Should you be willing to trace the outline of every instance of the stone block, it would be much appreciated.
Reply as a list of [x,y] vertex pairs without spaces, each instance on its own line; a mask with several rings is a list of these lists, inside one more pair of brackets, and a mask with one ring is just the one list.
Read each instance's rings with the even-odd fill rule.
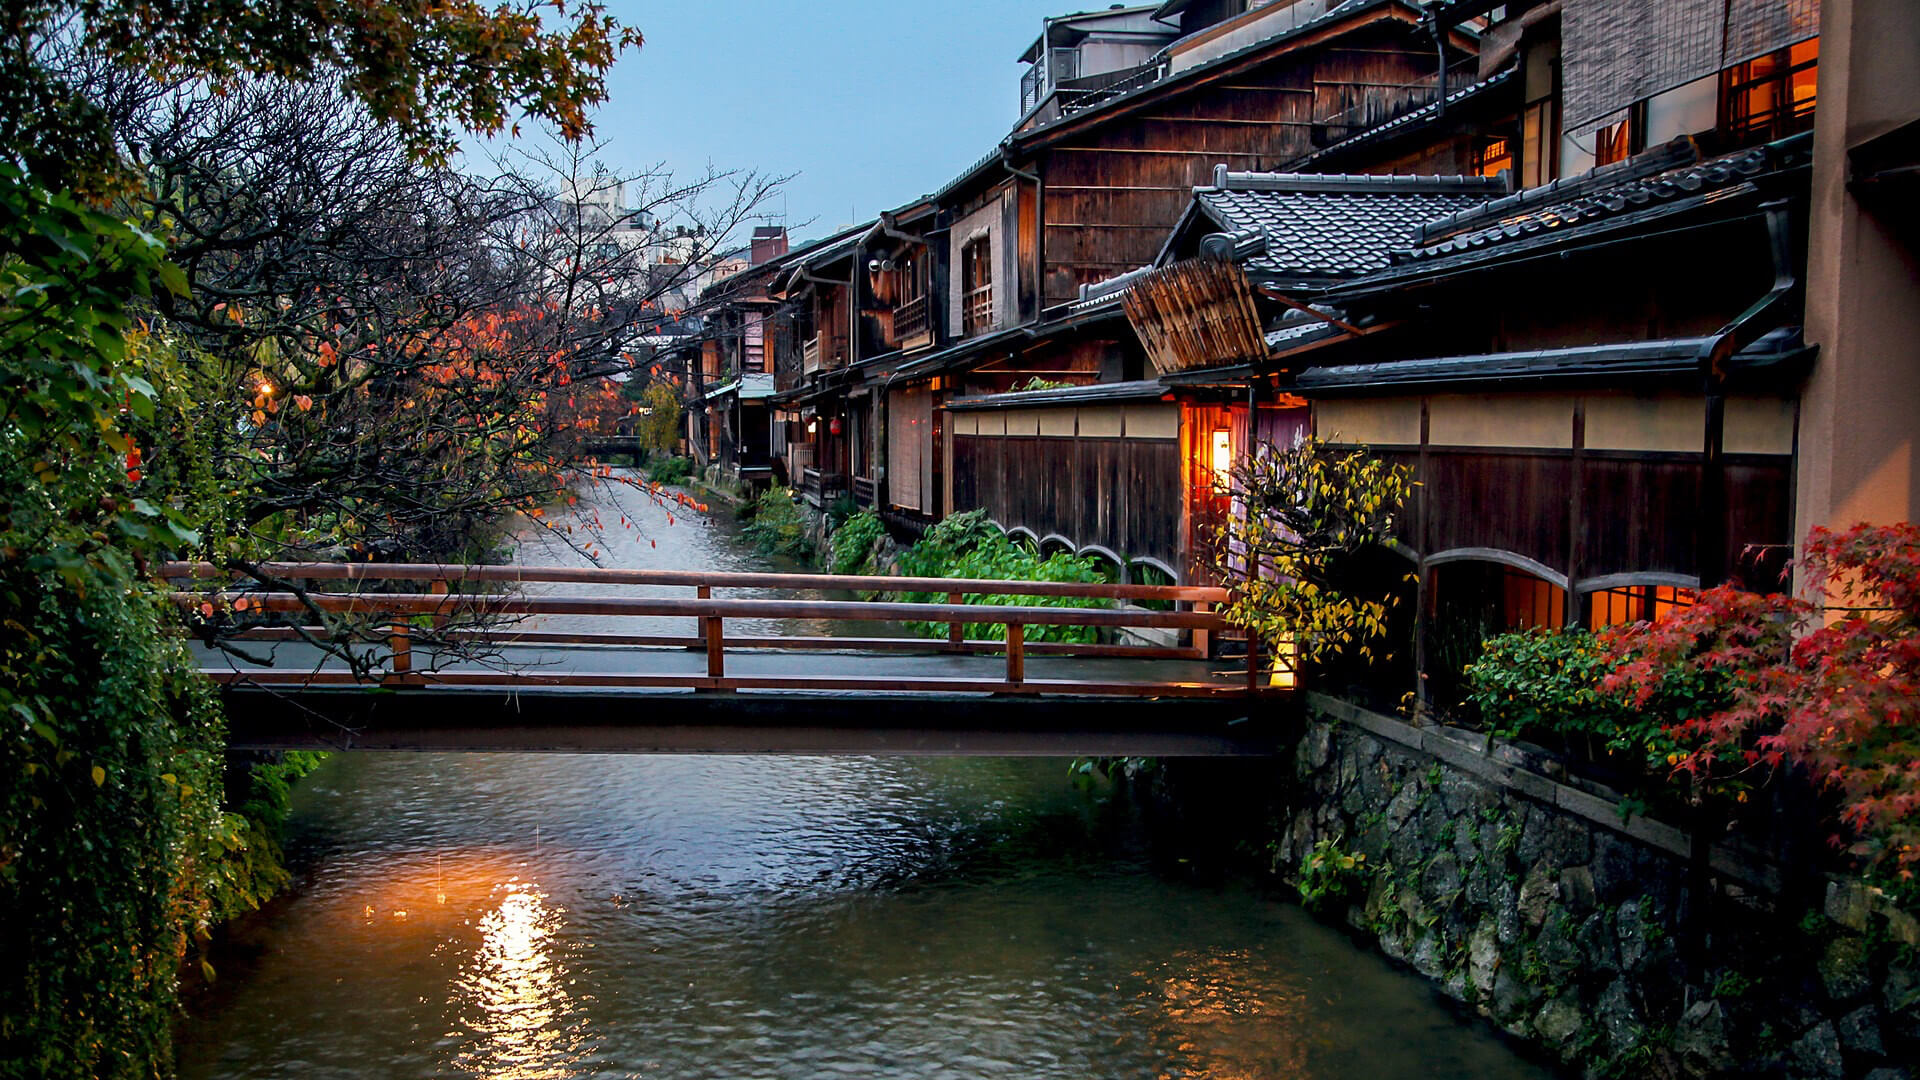
[[1558,894],[1561,903],[1571,911],[1583,913],[1595,907],[1597,903],[1597,895],[1593,873],[1586,866],[1574,866],[1563,870],[1560,875]]
[[1524,1021],[1528,1011],[1539,996],[1538,991],[1508,970],[1508,965],[1502,964],[1495,974],[1488,1003],[1493,1016],[1504,1024],[1516,1020]]
[[1721,1002],[1709,999],[1696,1002],[1684,1012],[1675,1029],[1674,1048],[1702,1072],[1721,1074],[1730,1072],[1736,1063],[1728,1037],[1727,1019]]
[[1572,1047],[1583,1027],[1583,1019],[1577,1005],[1563,997],[1551,1000],[1535,1015],[1532,1026],[1544,1043],[1564,1056]]
[[1625,979],[1615,979],[1602,993],[1595,1006],[1595,1020],[1606,1030],[1611,1050],[1616,1055],[1624,1054],[1638,1047],[1644,1040],[1646,1033],[1645,1024]]
[[1613,933],[1603,913],[1595,912],[1583,919],[1575,936],[1576,945],[1585,959],[1585,965],[1590,972],[1619,972],[1622,966]]
[[1522,918],[1519,905],[1519,888],[1513,881],[1503,879],[1497,886],[1493,900],[1498,940],[1502,946],[1512,947],[1519,944],[1523,935]]
[[1829,997],[1836,1002],[1848,1002],[1862,997],[1874,988],[1865,943],[1860,938],[1845,936],[1830,942],[1818,963],[1819,977]]
[[1299,745],[1298,759],[1307,769],[1316,771],[1325,767],[1330,758],[1332,742],[1330,725],[1323,723],[1311,723]]
[[1529,871],[1522,884],[1517,899],[1518,913],[1529,928],[1539,929],[1558,896],[1558,875],[1547,865],[1536,865]]
[[1440,979],[1445,973],[1446,968],[1444,944],[1439,934],[1427,932],[1413,946],[1407,957],[1407,962],[1419,973],[1431,979]]
[[1440,854],[1433,859],[1421,874],[1421,887],[1427,896],[1438,899],[1456,894],[1462,890],[1464,879],[1459,862],[1450,854]]
[[1641,901],[1630,900],[1621,904],[1617,914],[1615,931],[1618,943],[1619,960],[1624,970],[1639,971],[1646,959],[1650,949],[1645,927],[1641,917]]
[[1787,1058],[1794,1076],[1817,1080],[1842,1080],[1845,1074],[1842,1050],[1836,1026],[1830,1021],[1821,1021],[1788,1048]]
[[1495,920],[1490,916],[1482,919],[1468,941],[1468,972],[1475,987],[1485,994],[1491,991],[1502,960]]
[[1836,1026],[1842,1047],[1851,1052],[1876,1056],[1884,1056],[1886,1052],[1881,1034],[1879,1011],[1875,1005],[1869,1003],[1841,1017]]
[[1870,897],[1865,883],[1857,881],[1830,881],[1826,893],[1825,912],[1828,917],[1840,925],[1856,932],[1863,931],[1867,928],[1870,911]]
[[1592,844],[1589,827],[1562,814],[1540,811],[1529,814],[1515,853],[1523,864],[1551,863],[1555,868],[1584,864],[1591,858]]

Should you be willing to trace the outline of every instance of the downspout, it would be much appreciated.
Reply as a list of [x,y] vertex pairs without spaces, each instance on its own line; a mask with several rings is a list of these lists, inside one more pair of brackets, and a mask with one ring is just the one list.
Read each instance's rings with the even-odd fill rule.
[[1725,465],[1723,443],[1726,367],[1733,356],[1782,323],[1802,288],[1795,271],[1790,201],[1782,197],[1763,204],[1775,279],[1768,291],[1711,337],[1698,354],[1698,365],[1707,408],[1701,500],[1703,512],[1699,575],[1703,588],[1723,583],[1728,573],[1727,558]]
[[1425,17],[1435,42],[1438,60],[1437,88],[1438,92],[1435,115],[1436,120],[1444,117],[1448,91],[1448,66],[1446,57],[1445,34],[1447,28],[1442,26],[1435,11],[1430,8]]
[[[1024,171],[1013,166],[1009,149],[1003,143],[1000,164],[1008,172],[1018,178],[1033,182],[1035,190],[1035,220],[1036,224],[1035,255],[1033,270],[1034,320],[1038,321],[1044,305],[1044,287],[1042,279],[1044,264],[1044,234],[1045,224],[1044,183],[1038,174]],[[1017,234],[1018,215],[1016,199],[1016,235],[1014,239],[1016,246],[1019,238]]]

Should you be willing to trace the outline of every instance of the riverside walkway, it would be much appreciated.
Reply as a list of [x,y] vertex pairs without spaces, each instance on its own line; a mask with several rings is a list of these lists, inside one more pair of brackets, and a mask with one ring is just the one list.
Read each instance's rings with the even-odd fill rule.
[[[203,671],[225,687],[232,741],[237,747],[444,750],[1139,755],[1234,755],[1272,752],[1269,717],[1285,699],[1257,654],[1224,666],[1208,658],[1225,591],[1202,587],[508,566],[269,564],[245,588],[209,586],[214,567],[178,563],[166,568],[182,605],[223,621],[225,646],[199,645]],[[946,602],[715,595],[763,590],[810,594],[930,593]],[[1114,640],[1086,643],[1027,640],[1041,627],[1095,627]],[[904,636],[907,622],[945,625],[944,637]],[[1161,644],[1120,641],[1121,630],[1139,630]]]

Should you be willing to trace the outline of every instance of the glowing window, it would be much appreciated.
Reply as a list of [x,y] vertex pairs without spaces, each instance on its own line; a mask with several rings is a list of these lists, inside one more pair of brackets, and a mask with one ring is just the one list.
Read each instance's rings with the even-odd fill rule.
[[1667,586],[1630,586],[1596,591],[1591,594],[1588,618],[1589,627],[1596,631],[1607,626],[1620,625],[1645,620],[1656,620],[1677,609],[1691,606],[1695,601],[1696,593],[1692,589]]
[[1229,482],[1233,459],[1230,430],[1223,428],[1216,428],[1212,434],[1210,463],[1216,482],[1224,487]]

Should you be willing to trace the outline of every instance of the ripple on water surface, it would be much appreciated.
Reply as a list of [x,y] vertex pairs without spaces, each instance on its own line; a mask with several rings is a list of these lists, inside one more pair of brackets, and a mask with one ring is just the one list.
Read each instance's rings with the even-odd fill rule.
[[1074,792],[1060,762],[1030,760],[367,754],[336,756],[300,790],[292,846],[309,879],[296,895],[250,926],[225,961],[222,985],[183,1032],[184,1076],[712,1077],[1498,1077],[1539,1075],[1478,1027],[1456,1021],[1426,988],[1288,906],[1240,889],[1200,886],[1154,874],[1139,855],[1140,833],[1124,802]]

